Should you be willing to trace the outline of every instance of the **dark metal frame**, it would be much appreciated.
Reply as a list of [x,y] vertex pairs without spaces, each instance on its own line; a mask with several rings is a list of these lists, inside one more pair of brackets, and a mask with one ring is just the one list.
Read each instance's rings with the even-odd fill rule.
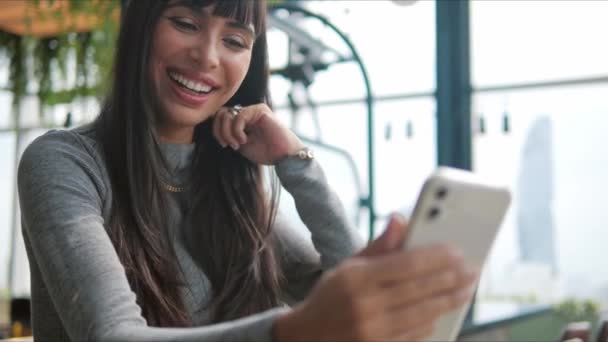
[[[372,240],[375,234],[374,229],[374,224],[376,220],[375,204],[374,173],[374,132],[373,109],[374,99],[368,74],[366,68],[355,47],[348,37],[338,28],[326,18],[320,15],[294,4],[277,4],[270,8],[271,13],[278,10],[285,10],[291,12],[300,13],[308,17],[318,20],[337,34],[349,48],[352,55],[351,60],[355,62],[359,68],[362,75],[366,92],[365,102],[367,109],[367,118],[368,162],[368,192],[367,197],[360,198],[360,206],[368,208],[369,216],[369,239]],[[280,24],[287,24],[276,18]],[[318,67],[323,70],[326,66],[322,65]]]
[[470,68],[469,0],[436,0],[436,45],[437,67],[437,88],[436,92],[437,106],[437,164],[465,169],[471,169],[472,165],[471,148],[471,91]]
[[[468,0],[436,0],[436,59],[437,87],[436,91],[437,119],[437,164],[441,166],[449,166],[468,170],[472,169],[471,97],[472,96],[470,70],[470,30],[469,19],[470,13]],[[474,299],[464,319],[464,326],[468,327],[472,325],[475,303]]]

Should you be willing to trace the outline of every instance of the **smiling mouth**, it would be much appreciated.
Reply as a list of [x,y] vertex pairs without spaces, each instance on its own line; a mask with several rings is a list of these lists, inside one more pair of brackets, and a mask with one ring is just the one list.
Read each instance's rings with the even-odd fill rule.
[[203,95],[211,93],[215,88],[207,84],[201,82],[190,80],[178,73],[172,71],[168,71],[168,75],[171,80],[175,82],[178,86],[186,90],[199,95]]

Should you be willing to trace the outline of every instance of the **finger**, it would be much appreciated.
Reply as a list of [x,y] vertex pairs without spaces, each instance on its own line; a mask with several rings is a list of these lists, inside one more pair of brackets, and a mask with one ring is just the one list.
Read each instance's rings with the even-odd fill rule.
[[464,262],[464,258],[460,250],[452,246],[445,244],[436,244],[436,245],[416,247],[407,251],[383,255],[365,260],[363,270],[364,276],[372,282],[377,287],[385,287],[396,282],[403,282],[408,280],[415,279],[446,269],[459,266]]
[[[437,297],[452,293],[456,293],[461,290],[466,291],[470,290],[474,285],[477,279],[477,272],[469,269],[464,264],[458,268],[450,269],[443,271],[424,277],[403,283],[398,283],[398,285],[382,289],[377,289],[375,293],[360,297],[360,306],[366,308],[373,308],[379,314],[379,318],[385,314],[390,315],[394,312],[401,311],[409,306],[419,305],[419,303],[431,300]],[[390,334],[402,334],[402,330],[391,330]]]
[[402,333],[409,331],[429,322],[434,322],[442,315],[452,311],[462,306],[471,300],[474,290],[472,286],[467,288],[450,291],[437,295],[430,299],[422,301],[413,305],[407,305],[398,310],[394,310],[389,315],[387,321],[388,326],[393,327],[392,333],[396,335]]
[[221,135],[221,129],[222,115],[219,111],[213,119],[212,128],[213,135],[218,142],[222,147],[226,147],[227,145],[225,141],[223,139]]
[[274,114],[272,110],[266,103],[262,102],[251,106],[254,112],[265,113],[269,114],[271,116]]
[[408,304],[412,304],[426,298],[430,298],[438,294],[461,289],[465,289],[474,285],[477,279],[477,272],[463,264],[422,277],[409,281],[397,283],[393,286],[384,289],[369,297],[369,300],[373,300],[380,305],[389,309],[394,309]]
[[360,256],[368,257],[381,255],[399,248],[403,245],[407,231],[407,221],[400,215],[395,213],[391,218],[385,230],[382,235],[372,242],[364,249],[357,254]]
[[226,111],[222,118],[222,122],[221,133],[223,140],[235,150],[237,150],[240,145],[232,133],[233,118],[233,114]]
[[426,324],[422,326],[416,328],[404,334],[400,335],[396,337],[390,337],[385,340],[389,341],[393,341],[397,342],[398,341],[402,342],[406,341],[409,342],[422,341],[426,338],[430,337],[433,333],[435,329],[435,324],[431,323],[432,324]]
[[249,115],[249,111],[245,111],[244,108],[233,120],[232,131],[232,135],[237,139],[240,144],[246,144],[248,139],[246,134],[245,129],[247,122],[247,116]]

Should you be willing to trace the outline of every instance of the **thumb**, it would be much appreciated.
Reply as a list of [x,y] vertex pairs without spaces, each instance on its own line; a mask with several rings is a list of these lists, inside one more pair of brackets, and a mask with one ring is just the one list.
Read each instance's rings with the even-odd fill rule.
[[393,214],[385,230],[382,235],[373,241],[364,249],[357,255],[366,257],[382,255],[395,250],[401,248],[407,232],[407,222],[404,217],[399,214]]

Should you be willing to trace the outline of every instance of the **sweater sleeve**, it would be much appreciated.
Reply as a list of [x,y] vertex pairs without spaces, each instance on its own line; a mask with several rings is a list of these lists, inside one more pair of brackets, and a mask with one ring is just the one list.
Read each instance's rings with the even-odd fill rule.
[[303,300],[324,270],[330,269],[346,258],[352,255],[364,247],[364,241],[349,221],[340,200],[330,187],[323,171],[315,159],[309,160],[301,160],[297,158],[285,158],[277,163],[275,169],[282,185],[293,197],[298,214],[310,232],[310,239],[308,239],[296,229],[295,224],[286,220],[284,216],[279,215],[275,226],[279,240],[279,245],[284,262],[283,268],[287,284],[287,294],[295,300]]
[[[22,215],[23,230],[31,251],[30,263],[35,262],[53,305],[69,338],[74,341],[236,341],[271,340],[271,333],[274,320],[288,309],[278,308],[230,322],[194,328],[159,328],[147,326],[126,277],[125,271],[105,229],[102,211],[105,192],[102,169],[92,156],[70,132],[59,131],[49,133],[37,139],[26,149],[20,162],[18,173],[18,186]],[[36,340],[45,340],[44,336],[35,336]]]

